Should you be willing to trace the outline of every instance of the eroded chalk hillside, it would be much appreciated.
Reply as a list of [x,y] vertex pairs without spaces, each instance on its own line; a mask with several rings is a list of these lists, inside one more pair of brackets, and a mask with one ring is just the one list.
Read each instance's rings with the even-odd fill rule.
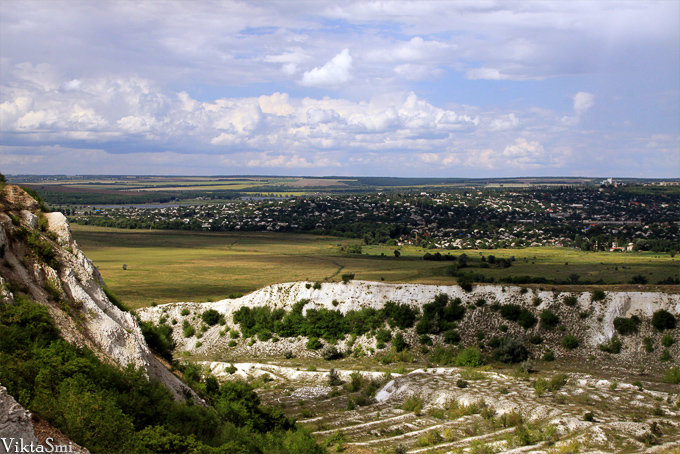
[[[477,285],[467,292],[458,286],[442,286],[351,281],[347,283],[321,283],[301,282],[272,285],[240,298],[204,303],[174,303],[139,310],[140,319],[171,326],[177,352],[188,352],[219,360],[227,358],[280,356],[319,357],[324,353],[323,344],[332,343],[344,355],[387,353],[393,348],[385,334],[382,342],[379,331],[384,329],[392,339],[400,333],[416,356],[437,345],[476,346],[490,355],[502,340],[513,339],[524,346],[532,358],[539,358],[552,355],[558,359],[584,358],[609,360],[619,367],[662,369],[680,358],[680,342],[670,342],[680,336],[675,321],[680,313],[680,295],[655,292],[592,292],[570,293],[494,285]],[[311,335],[302,335],[299,329],[282,327],[274,319],[282,321],[297,310],[301,312],[295,323],[304,323],[309,313],[314,313],[316,323],[337,323],[343,313],[349,326],[318,329],[319,343],[310,346]],[[414,312],[412,323],[402,326],[385,316],[385,322],[373,325],[364,333],[352,326],[364,316],[379,317],[389,301]],[[252,319],[250,329],[246,329],[242,308],[247,308]],[[270,320],[258,320],[266,307],[274,314]],[[659,329],[653,324],[668,318],[670,324]],[[438,300],[442,310],[432,307],[439,294],[446,296]],[[219,313],[212,321],[204,315],[207,311]],[[320,317],[331,312],[337,312],[338,317]],[[420,323],[428,312],[428,323]],[[351,315],[360,317],[352,323]]]
[[9,185],[3,188],[0,198],[0,297],[5,304],[13,304],[15,297],[23,295],[38,303],[45,305],[64,339],[79,346],[87,347],[103,360],[123,367],[130,365],[143,368],[148,374],[165,384],[178,398],[182,398],[185,386],[159,362],[149,349],[139,326],[133,315],[116,307],[108,298],[103,288],[103,282],[97,270],[80,249],[72,237],[68,223],[63,214],[57,212],[45,213],[41,210],[37,201],[17,186]]

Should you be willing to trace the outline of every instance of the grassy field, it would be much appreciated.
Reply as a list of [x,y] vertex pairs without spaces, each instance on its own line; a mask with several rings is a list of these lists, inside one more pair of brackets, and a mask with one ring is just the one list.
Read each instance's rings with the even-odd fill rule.
[[[132,308],[177,301],[208,301],[246,293],[270,284],[302,280],[317,281],[339,281],[343,273],[354,273],[356,279],[392,282],[454,284],[456,279],[447,275],[446,270],[450,262],[422,261],[423,252],[435,252],[412,247],[400,247],[401,258],[394,258],[394,247],[364,246],[362,255],[347,255],[340,249],[350,244],[359,244],[360,240],[311,235],[272,233],[235,233],[129,230],[72,225],[73,234],[80,246],[97,266],[110,289]],[[667,255],[650,253],[587,253],[561,248],[528,248],[484,251],[465,251],[470,257],[492,254],[498,257],[517,257],[512,267],[504,269],[470,269],[496,278],[509,275],[527,275],[565,278],[573,272],[592,280],[602,279],[607,283],[628,282],[633,275],[643,274],[652,282],[677,274],[680,261]]]

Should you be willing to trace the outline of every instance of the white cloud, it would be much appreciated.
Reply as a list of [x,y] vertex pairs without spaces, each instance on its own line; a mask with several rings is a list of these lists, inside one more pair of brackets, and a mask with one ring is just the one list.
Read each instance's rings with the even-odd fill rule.
[[350,72],[352,68],[352,58],[349,52],[349,49],[345,48],[331,60],[321,67],[317,67],[304,73],[300,84],[306,86],[337,86],[343,84],[349,80],[351,76]]
[[594,105],[594,95],[590,93],[586,92],[579,92],[574,95],[573,100],[573,106],[575,114],[580,117]]

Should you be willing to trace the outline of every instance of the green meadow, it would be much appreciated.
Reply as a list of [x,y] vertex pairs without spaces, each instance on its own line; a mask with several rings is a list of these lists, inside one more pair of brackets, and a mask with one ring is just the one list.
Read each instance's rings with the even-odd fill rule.
[[[211,301],[244,294],[270,284],[303,280],[314,281],[339,281],[344,273],[355,273],[355,279],[391,282],[452,284],[457,281],[446,272],[452,262],[422,260],[423,253],[438,251],[412,247],[363,246],[361,255],[345,253],[344,248],[352,244],[360,244],[360,240],[315,235],[255,232],[210,232],[131,230],[72,225],[73,234],[79,245],[98,268],[108,287],[131,308],[180,301]],[[562,248],[526,248],[489,250],[439,251],[459,255],[464,252],[471,258],[471,271],[496,278],[525,275],[564,279],[575,273],[584,279],[603,282],[620,288],[637,289],[641,287],[627,284],[633,276],[644,275],[651,284],[671,276],[677,277],[680,261],[666,254],[652,253],[594,253]],[[510,268],[478,268],[481,255],[502,258],[516,257]],[[400,257],[395,257],[394,249],[399,249]],[[678,286],[662,286],[666,291]],[[646,289],[659,287],[650,284]]]

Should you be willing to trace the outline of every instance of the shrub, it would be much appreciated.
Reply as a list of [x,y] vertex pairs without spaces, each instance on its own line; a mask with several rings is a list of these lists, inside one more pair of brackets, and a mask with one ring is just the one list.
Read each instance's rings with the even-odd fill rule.
[[554,353],[553,351],[549,349],[544,353],[543,358],[544,361],[554,361],[555,359]]
[[559,324],[559,317],[550,310],[545,308],[540,314],[540,324],[542,328],[546,329],[551,330]]
[[201,319],[209,326],[213,326],[219,322],[221,318],[223,318],[221,314],[217,311],[213,309],[210,309],[202,313]]
[[463,389],[468,387],[468,382],[462,379],[458,379],[456,383],[456,386],[459,388]]
[[543,338],[539,335],[532,335],[529,340],[531,344],[538,345],[542,343],[543,342]]
[[680,367],[674,366],[666,369],[664,374],[663,381],[670,384],[680,384]]
[[577,338],[572,335],[568,335],[564,337],[563,337],[561,341],[562,346],[570,350],[572,350],[578,347],[579,346],[579,342]]
[[307,342],[305,347],[309,350],[318,350],[323,347],[323,345],[319,340],[317,337],[310,337]]
[[430,336],[426,335],[422,335],[419,340],[421,345],[429,345],[429,346],[433,345],[433,342]]
[[354,273],[346,273],[341,275],[341,279],[343,283],[347,283],[352,280],[354,279],[355,275]]
[[402,403],[401,409],[407,411],[413,411],[417,415],[421,414],[423,403],[423,399],[419,396],[414,395],[409,397]]
[[594,420],[594,414],[591,412],[586,412],[584,415],[583,420],[587,422],[593,422]]
[[532,302],[533,306],[537,306],[541,305],[542,301],[542,300],[540,297],[536,296],[534,296],[532,300]]
[[672,358],[669,351],[668,350],[664,350],[660,356],[659,359],[661,362],[665,362],[671,360]]
[[599,348],[601,351],[613,354],[617,354],[621,352],[622,346],[622,342],[618,337],[614,336],[607,342],[599,345]]
[[564,297],[563,302],[566,305],[572,307],[576,306],[578,301],[577,297],[573,295],[569,295]]
[[662,338],[661,341],[663,346],[669,348],[667,347],[671,347],[673,345],[675,341],[673,337],[669,334],[665,334]]
[[650,353],[654,351],[653,340],[649,337],[645,337],[643,340],[643,344],[646,351],[646,352]]
[[392,340],[392,344],[396,351],[400,352],[406,349],[408,346],[403,337],[402,333],[397,333]]
[[450,330],[445,332],[444,337],[444,342],[448,344],[456,344],[460,342],[461,338],[460,334],[455,330]]
[[626,335],[633,334],[637,332],[640,321],[639,317],[633,316],[629,318],[621,317],[616,317],[613,323],[614,327],[618,333],[622,335]]
[[591,294],[591,301],[595,302],[598,301],[602,301],[606,298],[606,294],[603,290],[597,289],[599,290],[594,290]]
[[526,329],[533,327],[536,323],[536,318],[530,311],[516,304],[506,304],[500,306],[499,310],[502,317],[508,320],[517,322],[518,324]]
[[189,309],[185,308],[183,310],[182,308],[181,314],[182,316],[186,316],[189,315],[190,312]]
[[157,326],[150,322],[145,322],[140,322],[140,327],[147,343],[151,349],[167,360],[172,361],[172,351],[175,347],[175,344],[172,338],[172,327],[165,324],[161,324]]
[[337,359],[342,357],[342,355],[339,351],[336,346],[332,345],[327,345],[322,349],[321,354],[322,358],[326,360],[332,360]]
[[271,331],[264,329],[262,329],[258,331],[256,335],[258,339],[259,340],[264,342],[269,340],[273,337]]
[[462,275],[457,278],[458,284],[464,291],[468,292],[472,291],[473,285],[473,279],[470,275],[465,274],[463,275]]
[[652,324],[657,330],[662,331],[668,329],[674,329],[676,326],[676,320],[672,313],[662,309],[654,312],[652,318]]
[[194,336],[195,332],[195,328],[187,321],[186,320],[183,322],[183,326],[182,328],[184,337],[188,338]]
[[529,353],[526,347],[517,340],[504,338],[500,342],[500,343],[495,349],[494,354],[494,358],[499,361],[506,363],[516,363],[524,361],[529,357]]
[[232,340],[229,341],[228,344],[229,347],[234,347],[238,344],[237,343],[236,341],[232,339]]
[[312,287],[316,290],[321,289],[321,283],[317,282],[315,282]]
[[392,339],[392,335],[391,332],[385,329],[379,329],[376,335],[376,340],[380,342],[388,342]]
[[462,350],[456,355],[455,360],[455,365],[461,367],[476,367],[480,366],[484,364],[481,353],[477,348],[473,347],[469,347]]
[[483,298],[479,298],[475,301],[475,305],[478,307],[481,307],[485,305],[486,304],[486,300]]

